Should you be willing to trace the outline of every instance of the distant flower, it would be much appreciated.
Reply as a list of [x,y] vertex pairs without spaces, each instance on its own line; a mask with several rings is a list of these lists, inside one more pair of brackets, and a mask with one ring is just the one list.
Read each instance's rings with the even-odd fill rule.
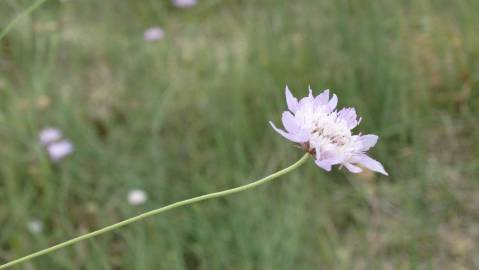
[[69,155],[73,152],[74,148],[73,144],[68,140],[64,140],[54,143],[47,146],[47,150],[51,160],[54,162],[58,162],[64,158],[65,157]]
[[73,152],[74,148],[73,144],[67,139],[63,139],[63,135],[61,131],[56,128],[48,127],[41,130],[39,134],[39,141],[46,149],[50,158],[54,162],[58,162],[65,157],[69,155]]
[[191,7],[197,4],[197,0],[172,0],[172,4],[175,6],[180,8],[184,8]]
[[131,190],[128,194],[128,202],[132,205],[139,205],[144,204],[147,200],[147,195],[145,191],[137,189],[133,190]]
[[60,140],[62,136],[62,132],[58,129],[56,128],[48,127],[43,129],[42,129],[39,134],[39,139],[41,144],[45,146],[46,146],[56,141]]
[[155,26],[148,29],[144,32],[144,39],[147,41],[155,41],[159,40],[163,38],[165,34],[163,29],[159,27]]
[[338,100],[337,96],[333,94],[331,98],[329,90],[325,90],[317,96],[313,96],[311,88],[309,91],[309,95],[299,100],[292,95],[287,86],[285,92],[287,105],[289,110],[282,113],[282,122],[286,131],[276,128],[272,122],[269,122],[275,130],[284,137],[289,140],[299,144],[305,150],[315,156],[315,161],[318,166],[330,172],[332,165],[341,165],[346,167],[350,171],[357,174],[363,170],[356,165],[360,165],[369,169],[383,174],[388,175],[381,164],[367,155],[366,152],[376,144],[378,139],[377,135],[370,134],[366,135],[353,135],[352,130],[360,123],[361,119],[357,117],[356,112],[354,108],[344,108],[338,111],[336,107]]
[[43,222],[39,220],[35,219],[28,222],[27,227],[30,232],[35,234],[39,233],[43,231]]

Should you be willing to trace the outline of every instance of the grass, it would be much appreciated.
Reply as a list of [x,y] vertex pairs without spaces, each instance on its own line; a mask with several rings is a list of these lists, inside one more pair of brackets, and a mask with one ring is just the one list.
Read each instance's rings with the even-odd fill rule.
[[[477,32],[479,3],[475,1],[312,1],[237,1],[203,0],[193,9],[177,10],[166,1],[86,1],[50,1],[18,23],[0,43],[0,262],[4,262],[157,207],[186,198],[247,183],[283,167],[300,157],[301,153],[272,131],[267,120],[278,122],[284,105],[283,89],[287,83],[296,95],[304,95],[308,84],[318,91],[328,87],[338,94],[341,106],[355,106],[364,119],[357,131],[379,134],[381,140],[372,155],[383,162],[391,176],[387,178],[367,173],[352,175],[340,169],[326,174],[311,163],[276,182],[256,190],[166,213],[23,265],[25,269],[425,269],[479,269],[477,254],[479,247],[479,127],[479,39]],[[50,163],[36,136],[44,126],[58,126],[75,144],[75,153],[57,166]],[[34,2],[6,0],[0,3],[0,25],[4,26]],[[143,206],[130,206],[126,200],[127,192],[135,187],[147,190],[150,200]],[[155,24],[166,30],[165,39],[151,44],[143,41],[143,30]],[[34,218],[44,221],[43,233],[32,234],[25,225]]]

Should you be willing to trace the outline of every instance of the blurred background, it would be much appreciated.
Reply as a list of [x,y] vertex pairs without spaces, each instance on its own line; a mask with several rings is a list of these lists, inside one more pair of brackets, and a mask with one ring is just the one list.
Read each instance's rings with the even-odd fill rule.
[[[336,168],[331,174],[316,167],[312,161],[295,172],[261,188],[168,212],[24,264],[17,269],[452,269],[479,269],[479,123],[479,0],[441,1],[252,0],[142,1],[49,0],[18,22],[0,42],[0,262],[5,262],[78,235],[179,200],[248,183],[296,161],[303,153],[273,131],[267,121],[279,122],[285,106],[284,88],[287,83],[297,97],[306,95],[308,84],[317,92],[329,88],[339,96],[339,107],[355,106],[363,120],[356,132],[379,134],[380,141],[371,154],[385,165],[389,178],[366,172],[356,175]],[[1,29],[35,2],[28,0],[1,0],[0,5]]]

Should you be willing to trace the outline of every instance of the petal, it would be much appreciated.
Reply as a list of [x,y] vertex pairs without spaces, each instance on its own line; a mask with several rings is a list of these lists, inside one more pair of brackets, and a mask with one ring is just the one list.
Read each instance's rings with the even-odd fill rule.
[[301,130],[297,133],[292,134],[288,133],[283,130],[278,128],[270,121],[270,124],[276,132],[277,132],[285,138],[291,141],[299,143],[306,142],[308,139],[308,134],[305,132]]
[[327,171],[331,171],[332,165],[334,165],[326,161],[319,160],[315,160],[315,163],[321,168]]
[[360,136],[360,140],[362,145],[361,150],[363,151],[367,151],[371,148],[376,144],[378,140],[378,136],[373,134],[367,134],[369,135]]
[[[315,161],[318,166],[328,171],[332,170],[331,169],[331,166],[335,165],[340,164],[344,161],[344,157],[333,152],[329,151],[320,151],[318,147],[316,147],[316,151],[317,157],[316,161]],[[322,157],[319,160],[318,157]]]
[[286,86],[285,91],[286,100],[288,109],[292,112],[295,113],[298,107],[298,102],[297,98],[294,97],[288,87],[289,86]]
[[288,132],[291,133],[299,132],[300,128],[300,127],[297,123],[295,117],[289,111],[285,111],[282,115],[282,121],[283,125]]
[[361,155],[359,163],[363,165],[365,167],[373,171],[375,171],[383,174],[387,176],[388,176],[388,174],[384,169],[384,168],[381,163],[364,154],[362,155]]
[[331,99],[328,103],[328,108],[329,112],[334,110],[336,108],[338,101],[338,99],[336,95],[334,93]]
[[309,141],[310,135],[308,131],[302,129],[297,133],[295,134],[295,138],[296,142],[301,143],[303,143]]
[[313,107],[315,98],[314,97],[312,93],[312,89],[310,88],[309,87],[309,92],[308,96],[304,97],[299,100],[299,106],[311,106],[312,109]]
[[327,89],[325,90],[317,96],[315,98],[314,103],[315,107],[317,107],[322,106],[327,104],[329,99],[329,89]]
[[351,172],[354,173],[358,173],[362,172],[362,169],[361,168],[350,163],[344,163],[346,164],[342,164]]
[[318,146],[313,146],[315,150],[315,156],[316,160],[320,160],[322,157],[321,148]]
[[356,127],[359,124],[360,118],[358,122],[357,117],[357,116],[356,112],[354,108],[342,108],[338,113],[338,117],[346,121],[348,128],[352,129],[352,128]]
[[269,122],[273,129],[278,133],[287,139],[290,140],[291,135],[283,130],[276,127],[272,121]]

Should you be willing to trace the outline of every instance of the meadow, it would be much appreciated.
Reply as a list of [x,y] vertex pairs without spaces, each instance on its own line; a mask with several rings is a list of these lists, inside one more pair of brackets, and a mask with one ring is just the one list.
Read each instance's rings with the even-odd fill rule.
[[[0,42],[0,264],[154,208],[191,197],[245,184],[293,163],[303,152],[276,134],[267,123],[271,120],[278,124],[285,106],[284,88],[287,84],[296,96],[305,96],[309,85],[317,92],[329,88],[339,96],[339,106],[354,106],[363,120],[356,132],[379,134],[381,140],[371,153],[388,169],[389,177],[366,172],[357,175],[336,167],[329,174],[311,162],[294,172],[257,189],[171,211],[20,265],[17,269],[425,269],[479,269],[479,27],[478,0],[446,1],[246,0],[200,0],[192,8],[177,8],[168,1],[137,1],[49,0],[15,25]],[[72,142],[75,151],[59,162],[52,162],[37,137],[44,127],[56,127]],[[30,0],[1,0],[0,5],[0,25],[1,29],[34,2]],[[128,193],[135,189],[145,190],[148,199],[142,204],[129,204]],[[145,41],[143,32],[154,25],[164,29],[161,40]]]

